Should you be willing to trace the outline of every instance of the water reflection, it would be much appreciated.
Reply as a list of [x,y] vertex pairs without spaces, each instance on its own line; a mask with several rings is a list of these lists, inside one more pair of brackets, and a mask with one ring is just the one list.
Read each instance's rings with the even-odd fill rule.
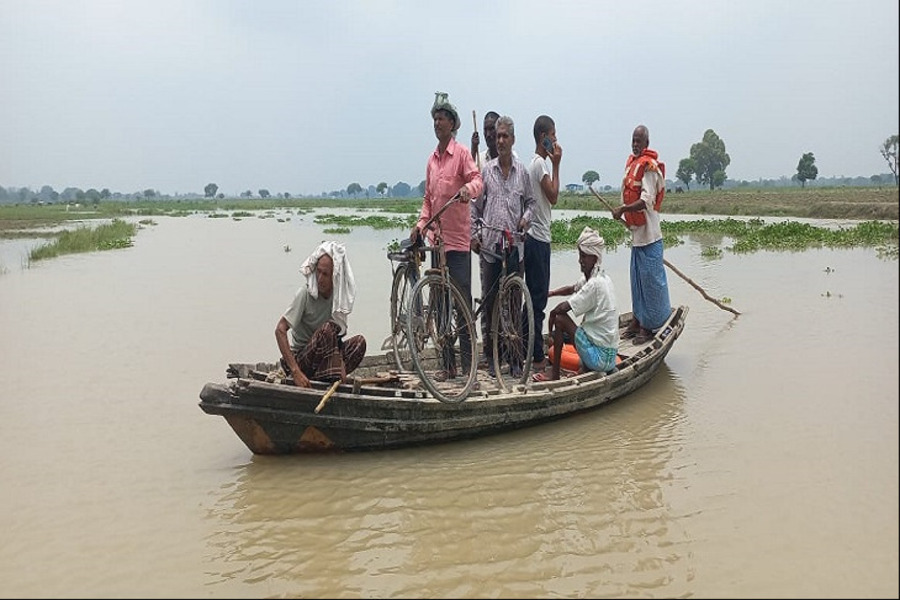
[[465,597],[641,595],[680,596],[689,592],[692,577],[691,538],[667,502],[667,489],[678,481],[684,387],[665,364],[653,380],[632,395],[591,412],[544,425],[479,440],[416,449],[325,457],[255,457],[235,471],[234,483],[222,486],[220,500],[207,512],[217,532],[208,541],[221,572],[210,571],[211,584],[239,578],[249,585],[265,581],[267,589],[298,596]]

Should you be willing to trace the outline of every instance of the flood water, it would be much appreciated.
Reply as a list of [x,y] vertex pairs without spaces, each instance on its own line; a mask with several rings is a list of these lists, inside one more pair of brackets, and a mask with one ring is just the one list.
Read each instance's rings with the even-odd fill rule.
[[[273,361],[278,355],[273,328],[300,283],[299,265],[323,238],[345,240],[359,289],[350,333],[363,333],[375,352],[387,335],[390,268],[384,248],[407,232],[355,228],[350,235],[325,235],[310,215],[283,213],[274,218],[157,217],[136,235],[133,248],[61,257],[22,268],[30,241],[0,242],[0,596],[5,597],[671,597],[898,597],[898,261],[879,258],[873,249],[770,252],[703,258],[702,247],[722,240],[695,238],[665,252],[669,261],[716,298],[730,297],[740,316],[721,310],[669,271],[671,302],[690,306],[686,327],[655,378],[636,393],[586,414],[493,437],[421,448],[360,454],[265,457],[252,455],[221,417],[204,414],[197,405],[203,383],[223,380],[228,362]],[[605,257],[623,311],[630,309],[627,246]],[[552,257],[552,287],[571,283],[579,272],[574,250],[559,250]]]

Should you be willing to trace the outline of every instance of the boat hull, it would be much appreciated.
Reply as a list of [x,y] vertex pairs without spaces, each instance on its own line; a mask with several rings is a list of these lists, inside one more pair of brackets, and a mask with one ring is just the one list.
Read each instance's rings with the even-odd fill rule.
[[[627,395],[646,384],[656,373],[684,326],[688,307],[675,308],[670,318],[651,341],[634,347],[629,340],[623,340],[620,350],[630,352],[613,374],[587,373],[554,381],[511,386],[506,390],[481,388],[459,404],[438,402],[426,390],[346,383],[338,386],[324,405],[319,406],[328,390],[327,384],[317,384],[312,388],[299,388],[279,382],[260,381],[250,376],[247,364],[231,383],[206,383],[200,394],[200,408],[209,415],[221,415],[254,454],[282,454],[380,450],[473,438],[533,425],[590,410]],[[360,371],[374,373],[389,369],[389,357],[373,356],[364,361]],[[624,326],[630,315],[619,320]]]

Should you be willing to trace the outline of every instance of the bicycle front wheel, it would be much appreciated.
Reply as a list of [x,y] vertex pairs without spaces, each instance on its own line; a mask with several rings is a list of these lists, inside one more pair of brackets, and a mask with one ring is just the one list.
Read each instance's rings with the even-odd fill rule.
[[530,295],[523,278],[516,274],[505,277],[495,299],[492,315],[492,340],[494,368],[500,388],[507,389],[507,383],[500,369],[505,361],[509,366],[508,375],[512,381],[522,384],[527,383],[533,361],[533,348],[535,332],[533,307]]
[[455,403],[463,401],[471,391],[477,376],[477,363],[474,319],[470,305],[456,286],[439,274],[430,274],[420,279],[413,288],[409,300],[407,339],[413,364],[423,384],[434,397],[442,402]]
[[409,347],[407,333],[409,297],[418,277],[415,265],[411,263],[400,264],[395,271],[391,290],[390,307],[391,337],[393,358],[398,369],[402,371],[411,371],[413,367],[412,359]]

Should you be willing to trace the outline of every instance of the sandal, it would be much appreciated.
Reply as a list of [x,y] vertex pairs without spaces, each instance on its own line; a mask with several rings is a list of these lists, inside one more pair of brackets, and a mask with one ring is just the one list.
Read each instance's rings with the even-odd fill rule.
[[632,319],[632,320],[624,331],[621,336],[624,339],[630,339],[635,337],[640,333],[641,329],[638,321]]
[[444,382],[450,379],[456,379],[456,374],[455,370],[442,369],[434,373],[433,380],[440,382]]
[[654,337],[653,333],[647,330],[642,329],[639,334],[634,337],[633,342],[634,345],[640,345],[651,341]]
[[537,372],[532,375],[532,380],[537,383],[546,382],[552,381],[551,377],[543,372]]

